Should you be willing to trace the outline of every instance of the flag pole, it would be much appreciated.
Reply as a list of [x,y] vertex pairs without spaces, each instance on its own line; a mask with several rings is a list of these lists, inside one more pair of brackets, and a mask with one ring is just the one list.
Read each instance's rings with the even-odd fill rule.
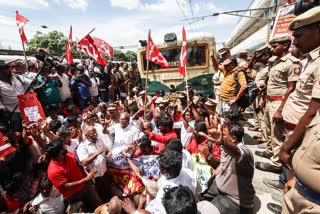
[[150,42],[149,38],[150,38],[151,31],[150,28],[148,33],[147,54],[147,66],[146,75],[145,90],[145,94],[144,103],[145,101],[144,110],[144,121],[146,117],[146,115],[147,102],[148,88],[148,82],[149,66],[149,56],[150,46]]
[[22,44],[23,52],[26,64],[26,72],[28,72],[28,65],[26,53],[25,48],[24,42],[22,41],[21,40]]
[[[72,49],[76,47],[76,45],[82,40],[77,41],[68,51],[67,51],[60,57],[59,61],[62,62],[66,54],[70,52]],[[87,36],[92,33],[95,29],[94,27],[91,31],[86,34],[83,38]]]
[[186,69],[187,65],[185,65],[185,78],[187,79],[185,79],[187,94],[187,101],[189,102],[190,101],[189,94],[188,81],[187,68]]

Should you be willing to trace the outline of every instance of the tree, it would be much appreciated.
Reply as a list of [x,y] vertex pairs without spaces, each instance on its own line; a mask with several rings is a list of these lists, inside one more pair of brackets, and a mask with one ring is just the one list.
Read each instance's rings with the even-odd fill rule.
[[124,54],[126,54],[126,61],[132,62],[133,61],[137,61],[137,56],[135,52],[133,51],[128,51]]
[[38,31],[34,37],[29,41],[27,50],[30,51],[34,51],[38,48],[44,48],[48,51],[52,53],[61,55],[63,54],[65,50],[65,46],[67,39],[67,37],[61,32],[56,31],[52,31],[47,34],[44,34]]
[[121,60],[126,61],[126,54],[120,50],[114,50],[114,60],[119,61],[123,61]]

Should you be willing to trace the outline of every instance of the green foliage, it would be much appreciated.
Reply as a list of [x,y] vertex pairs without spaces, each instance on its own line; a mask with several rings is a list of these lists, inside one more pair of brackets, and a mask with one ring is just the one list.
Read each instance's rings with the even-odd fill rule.
[[131,61],[129,62],[136,61],[137,61],[137,54],[133,51],[128,51],[124,54],[126,54],[126,58],[127,60],[125,61]]
[[116,49],[114,51],[114,59],[112,60],[119,61],[123,61],[121,60],[129,62],[135,61],[137,60],[137,56],[135,52],[131,51],[127,51],[125,54],[123,51]]
[[49,32],[48,34],[44,34],[38,31],[34,37],[29,41],[27,49],[29,51],[34,51],[38,48],[44,48],[51,53],[58,54],[63,54],[65,50],[65,46],[67,39],[62,32],[54,31]]

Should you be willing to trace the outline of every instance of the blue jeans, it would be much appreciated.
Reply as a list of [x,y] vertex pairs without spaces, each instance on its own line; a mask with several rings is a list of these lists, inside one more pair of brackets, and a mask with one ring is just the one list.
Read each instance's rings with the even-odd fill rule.
[[105,90],[99,90],[99,92],[100,100],[104,102],[108,102],[109,100],[109,93],[107,89]]

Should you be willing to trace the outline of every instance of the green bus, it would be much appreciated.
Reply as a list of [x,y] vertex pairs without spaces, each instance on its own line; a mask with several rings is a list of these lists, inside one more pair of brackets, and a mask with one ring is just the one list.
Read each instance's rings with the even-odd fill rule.
[[[188,78],[188,83],[192,83],[192,87],[196,92],[206,96],[212,95],[212,78],[214,71],[211,59],[209,55],[212,48],[215,48],[215,40],[213,36],[205,35],[186,40],[188,49],[187,54],[187,73],[186,78]],[[156,90],[161,89],[169,93],[170,89],[170,86],[174,86],[177,91],[183,91],[185,84],[185,78],[179,73],[178,68],[182,42],[172,38],[177,37],[173,33],[165,35],[165,44],[157,44],[158,48],[170,65],[170,68],[163,68],[149,61],[149,70],[148,78],[149,80],[148,93],[151,94]],[[137,54],[137,62],[140,73],[143,87],[145,84],[147,67],[146,52],[146,47],[142,48],[139,48]],[[166,40],[166,38],[171,38],[171,41]]]

